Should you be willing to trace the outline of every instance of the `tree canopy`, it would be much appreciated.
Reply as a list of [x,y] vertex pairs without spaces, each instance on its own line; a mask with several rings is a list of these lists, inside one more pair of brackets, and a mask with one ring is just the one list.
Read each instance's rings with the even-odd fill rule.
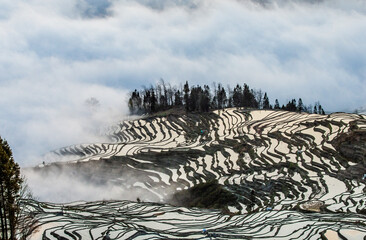
[[21,189],[22,179],[20,175],[20,169],[18,164],[14,161],[11,149],[8,143],[0,137],[0,214],[1,234],[0,239],[7,239],[14,240],[16,232],[17,217],[20,210],[17,201]]
[[170,109],[176,107],[182,107],[189,112],[207,112],[211,110],[222,109],[228,107],[241,107],[255,109],[280,109],[290,111],[305,112],[312,113],[325,114],[324,110],[321,106],[319,102],[316,102],[314,108],[310,105],[306,106],[300,97],[298,100],[294,98],[281,107],[277,98],[272,106],[270,102],[267,91],[263,93],[261,89],[257,90],[250,88],[248,84],[244,83],[243,85],[238,84],[232,89],[229,85],[225,88],[221,83],[217,84],[213,83],[213,90],[207,84],[202,87],[199,85],[192,86],[186,81],[184,85],[179,88],[166,84],[162,79],[154,86],[139,91],[136,89],[130,93],[128,104],[131,114],[149,114]]

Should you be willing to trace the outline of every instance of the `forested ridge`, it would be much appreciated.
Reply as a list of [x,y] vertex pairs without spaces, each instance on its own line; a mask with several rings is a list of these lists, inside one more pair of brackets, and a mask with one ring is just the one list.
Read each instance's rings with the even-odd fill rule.
[[190,87],[188,81],[181,87],[172,87],[171,84],[166,84],[162,79],[156,85],[149,88],[144,87],[142,90],[135,89],[130,95],[128,102],[129,109],[131,114],[149,114],[177,107],[183,108],[189,112],[207,112],[211,110],[222,109],[228,107],[241,107],[255,109],[279,109],[297,112],[304,112],[320,114],[325,114],[325,111],[319,102],[314,103],[314,105],[305,105],[301,98],[294,98],[281,106],[277,98],[271,105],[267,92],[260,90],[251,89],[245,82],[242,86],[238,84],[232,89],[229,85],[225,88],[220,82],[217,86],[214,82],[212,89],[207,85],[202,86],[196,85]]

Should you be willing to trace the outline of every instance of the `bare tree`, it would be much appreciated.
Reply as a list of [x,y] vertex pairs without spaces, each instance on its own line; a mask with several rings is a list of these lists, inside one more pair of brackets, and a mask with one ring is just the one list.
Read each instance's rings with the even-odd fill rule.
[[263,107],[263,93],[261,89],[257,90],[254,91],[255,95],[255,98],[258,104],[258,106],[261,110]]
[[19,211],[16,216],[16,231],[18,239],[24,240],[27,239],[37,226],[37,222],[35,218],[34,214],[29,203],[33,201],[35,199],[23,175],[22,180],[23,180],[20,191],[19,192],[19,198],[18,198],[16,203],[19,207]]

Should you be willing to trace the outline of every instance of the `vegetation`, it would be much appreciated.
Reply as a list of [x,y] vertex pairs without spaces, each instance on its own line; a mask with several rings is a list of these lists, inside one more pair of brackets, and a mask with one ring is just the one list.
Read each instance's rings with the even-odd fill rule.
[[0,137],[0,209],[1,239],[15,239],[15,235],[16,217],[19,211],[19,206],[15,205],[21,186],[22,180],[20,176],[20,169],[18,164],[14,162],[11,150],[7,142]]
[[276,99],[274,105],[271,106],[268,94],[261,91],[252,89],[246,84],[242,86],[238,84],[232,90],[229,85],[226,90],[220,83],[218,85],[214,84],[212,90],[208,85],[200,86],[199,85],[190,87],[187,81],[181,88],[173,87],[169,84],[165,84],[164,80],[161,80],[155,87],[145,88],[139,91],[136,89],[131,93],[128,102],[129,109],[132,114],[150,114],[178,107],[182,107],[189,112],[207,112],[211,110],[222,109],[228,107],[241,107],[259,109],[280,109],[290,111],[304,112],[320,114],[325,114],[324,110],[318,101],[312,106],[305,106],[300,97],[297,102],[294,98],[285,105],[280,106],[278,99]]
[[214,209],[220,209],[225,210],[229,205],[233,206],[237,205],[237,198],[234,194],[227,190],[215,180],[213,180],[205,183],[201,183],[194,186],[186,190],[179,191],[174,194],[171,200],[172,203],[178,205],[188,207],[194,207]]
[[30,198],[31,196],[26,184],[20,174],[20,166],[13,160],[12,151],[8,143],[0,137],[0,218],[1,230],[0,239],[5,240],[14,240],[19,238],[24,239],[31,231],[34,222],[30,217],[22,214],[23,213],[21,207],[22,198],[26,197]]

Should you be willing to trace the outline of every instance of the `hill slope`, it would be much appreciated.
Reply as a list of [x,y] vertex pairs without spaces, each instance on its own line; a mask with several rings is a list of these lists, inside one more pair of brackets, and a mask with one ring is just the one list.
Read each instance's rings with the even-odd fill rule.
[[[312,114],[277,111],[228,109],[205,114],[171,115],[164,117],[145,118],[121,123],[110,136],[114,143],[76,145],[58,150],[53,153],[73,160],[66,163],[50,163],[32,169],[46,178],[50,175],[65,174],[101,185],[112,184],[122,191],[134,191],[143,201],[170,202],[175,192],[190,188],[198,184],[215,180],[236,197],[237,201],[227,208],[231,211],[243,214],[254,212],[258,213],[230,218],[225,228],[242,236],[269,236],[287,239],[294,234],[304,234],[294,230],[298,228],[316,239],[320,237],[320,233],[336,234],[325,229],[335,230],[353,228],[362,235],[366,233],[366,226],[358,223],[363,217],[357,213],[365,212],[365,181],[361,179],[366,171],[364,136],[366,129],[366,120],[364,115],[337,113],[325,116]],[[196,227],[210,226],[222,235],[226,234],[221,228],[219,219],[226,217],[214,211],[187,209],[183,211],[194,212],[206,219],[215,218],[209,225],[204,219]],[[197,239],[185,227],[191,226],[176,224],[176,231],[170,226],[167,236],[153,228],[148,231],[158,234],[152,239],[160,239],[157,235],[172,238],[186,238]],[[117,204],[128,204],[141,207],[168,208],[175,214],[181,214],[179,208],[154,204],[119,202]],[[242,223],[257,222],[258,229],[252,232],[237,225],[238,218]],[[66,228],[61,226],[53,228],[50,232],[66,232]],[[45,205],[39,208],[43,211],[60,207],[52,205]],[[142,220],[128,221],[139,226],[134,229],[141,229]],[[97,215],[103,210],[103,205],[95,203]],[[78,221],[74,219],[67,224],[77,229]],[[160,213],[142,209],[141,214]],[[184,222],[185,216],[176,216],[168,219],[180,219]],[[116,214],[113,203],[105,203]],[[282,226],[286,229],[288,235],[281,235]],[[333,225],[345,218],[345,224]],[[322,213],[299,213],[290,210]],[[105,230],[97,230],[102,232],[114,225],[110,222]],[[99,224],[104,225],[103,220],[94,227],[99,228]],[[235,234],[225,238],[234,239]],[[48,222],[47,217],[39,220]],[[273,227],[266,231],[266,226]],[[268,209],[280,211],[269,212]]]

